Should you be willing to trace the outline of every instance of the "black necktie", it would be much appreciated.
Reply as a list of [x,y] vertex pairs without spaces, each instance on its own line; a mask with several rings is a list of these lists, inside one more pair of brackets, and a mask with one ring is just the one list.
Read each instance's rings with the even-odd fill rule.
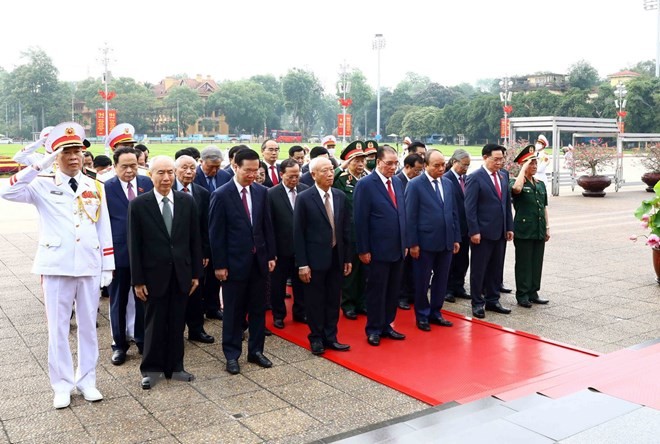
[[74,193],[77,191],[78,186],[77,182],[75,178],[70,178],[69,182],[68,182],[70,186]]

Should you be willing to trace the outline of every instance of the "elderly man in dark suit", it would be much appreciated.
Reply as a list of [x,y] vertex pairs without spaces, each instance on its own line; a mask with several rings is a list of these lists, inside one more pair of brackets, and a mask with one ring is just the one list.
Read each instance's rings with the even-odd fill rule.
[[[209,192],[203,186],[193,183],[196,172],[196,161],[188,155],[180,155],[175,159],[176,190],[192,196],[196,204],[199,217],[199,227],[202,249],[202,266],[207,269],[210,259],[210,251],[208,221],[210,198]],[[203,283],[190,296],[186,309],[186,323],[188,327],[188,340],[204,343],[213,343],[215,338],[204,331],[204,316],[202,304]]]
[[470,239],[468,235],[468,229],[465,211],[465,189],[466,175],[469,168],[471,159],[469,153],[463,149],[456,149],[450,160],[451,167],[445,172],[444,177],[450,180],[454,186],[452,187],[458,212],[461,236],[460,249],[453,257],[450,269],[445,301],[451,302],[455,302],[457,297],[467,299],[471,299],[471,297],[466,291],[464,286],[465,278],[469,265],[469,257]]
[[[310,187],[314,185],[314,180],[309,169],[309,164],[305,164],[301,170],[302,174],[300,182]],[[315,146],[310,151],[310,161],[317,157],[329,158],[329,154],[328,150],[324,147],[320,146]]]
[[[412,259],[409,254],[404,260],[404,266],[402,279],[401,292],[399,299],[398,305],[400,309],[406,310],[410,310],[410,304],[414,302],[414,289],[412,265]],[[404,158],[404,165],[401,171],[395,175],[402,181],[404,192],[409,181],[418,176],[424,169],[424,158],[421,154],[411,153]]]
[[277,162],[280,150],[279,145],[274,139],[266,139],[261,146],[261,150],[263,161],[266,165],[266,176],[263,185],[270,188],[279,184],[281,180]]
[[[131,147],[120,147],[113,152],[114,167],[116,175],[104,183],[106,193],[113,237],[113,244],[115,251],[115,276],[109,288],[111,330],[113,338],[111,363],[115,365],[122,365],[126,359],[126,353],[130,345],[126,338],[127,306],[130,297],[134,297],[131,291],[131,276],[128,246],[128,207],[130,202],[138,196],[150,191],[154,187],[150,177],[138,175],[137,151]],[[140,354],[143,350],[144,338],[144,304],[136,297],[135,306],[135,321],[134,338]]]
[[326,347],[338,351],[348,351],[350,346],[339,342],[337,338],[337,328],[343,278],[351,273],[351,218],[346,195],[341,191],[332,187],[334,179],[334,167],[329,159],[317,158],[310,162],[310,169],[315,180],[315,186],[300,194],[294,214],[294,229],[297,234],[294,239],[296,258],[300,278],[304,284],[307,317],[310,330],[309,338],[311,351],[316,355],[324,354]]
[[[413,267],[415,294],[415,311],[417,327],[423,331],[431,331],[429,323],[451,328],[452,323],[443,318],[441,313],[446,291],[449,269],[453,254],[457,253],[460,247],[460,234],[457,210],[450,180],[442,177],[445,169],[445,157],[440,151],[432,149],[426,152],[426,165],[425,172],[408,183],[405,193],[407,232],[410,255],[413,259]],[[430,304],[428,297],[428,286],[431,279],[431,291]]]
[[305,322],[305,309],[303,288],[295,266],[294,253],[294,233],[293,216],[299,193],[307,189],[307,185],[298,183],[300,175],[300,167],[298,162],[292,157],[281,162],[279,166],[281,180],[280,184],[268,190],[268,196],[275,235],[277,258],[276,266],[272,276],[271,295],[271,302],[274,328],[284,328],[284,320],[287,314],[285,302],[287,279],[291,279],[293,294],[293,320],[299,322]]
[[[211,193],[223,185],[231,180],[231,175],[221,168],[223,157],[222,151],[213,144],[204,148],[201,152],[201,162],[196,171],[194,182],[195,183],[205,188]],[[206,267],[205,272],[203,290],[203,309],[208,319],[222,319],[223,315],[220,306],[219,294],[220,290],[220,284],[215,277],[214,272],[211,267]]]
[[202,270],[202,259],[200,234],[197,229],[199,222],[196,205],[192,197],[172,189],[175,182],[174,161],[168,156],[157,156],[151,161],[150,170],[154,186],[153,190],[134,199],[129,206],[129,247],[131,274],[136,296],[145,302],[145,340],[143,357],[140,369],[143,376],[142,389],[150,389],[162,372],[166,378],[192,382],[194,376],[184,370],[183,360],[184,354],[183,334],[185,326],[185,314],[188,298],[197,288]]
[[394,176],[398,164],[396,151],[387,144],[378,149],[376,156],[376,169],[368,176],[358,181],[354,194],[354,216],[358,253],[362,262],[369,266],[369,279],[366,287],[367,317],[366,332],[368,343],[373,346],[378,346],[382,336],[398,340],[405,340],[405,335],[394,330],[391,325],[395,318],[400,290],[403,261],[407,254],[406,241],[406,225],[404,191],[400,180]]
[[471,244],[470,282],[472,302],[472,315],[478,318],[484,318],[486,310],[508,315],[511,310],[500,305],[500,290],[502,279],[506,242],[513,240],[513,221],[510,195],[507,175],[500,171],[504,162],[506,149],[502,146],[494,144],[487,144],[482,148],[483,166],[470,174],[466,183],[465,200],[466,217]]
[[276,247],[266,188],[254,182],[259,166],[259,154],[252,150],[241,150],[235,156],[235,174],[232,180],[212,194],[209,216],[209,222],[212,262],[216,277],[223,283],[223,298],[225,310],[222,338],[222,348],[227,361],[226,370],[231,374],[240,374],[239,358],[242,351],[243,326],[247,314],[249,335],[247,360],[262,367],[271,367],[272,363],[263,353],[265,336],[266,280],[269,272],[274,270],[276,262]]

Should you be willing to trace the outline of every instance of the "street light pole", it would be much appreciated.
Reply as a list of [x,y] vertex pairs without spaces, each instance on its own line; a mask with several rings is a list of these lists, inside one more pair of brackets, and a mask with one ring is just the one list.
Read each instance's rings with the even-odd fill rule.
[[660,0],[644,0],[644,10],[657,10],[657,23],[656,52],[656,64],[655,73],[656,77],[660,77]]
[[377,101],[376,124],[376,140],[380,140],[380,99],[381,88],[380,87],[380,52],[385,46],[385,39],[382,34],[375,34],[372,44],[372,48],[377,51]]
[[342,106],[343,119],[342,136],[342,150],[346,145],[346,132],[347,128],[346,115],[346,96],[350,89],[350,83],[347,79],[347,74],[348,64],[344,63],[339,67],[342,69],[341,74],[341,80],[338,84],[339,93],[343,95]]
[[509,137],[509,128],[508,115],[512,112],[512,107],[508,104],[511,100],[512,96],[512,92],[510,89],[514,83],[508,77],[504,77],[499,83],[500,88],[503,90],[500,94],[500,99],[503,103],[504,121],[504,132],[503,143],[505,147],[508,147]]
[[[108,74],[109,56],[110,49],[106,41],[104,48],[101,49],[103,57],[101,61],[102,61],[104,69],[103,78],[105,93],[104,97],[105,121],[105,139],[107,139],[108,133],[109,118],[108,113],[109,104],[108,101],[108,94],[109,72]],[[106,144],[105,149],[105,155],[108,156],[109,152],[108,146]]]
[[180,137],[180,125],[179,120],[180,116],[179,111],[179,100],[176,101],[177,109],[176,107],[177,113],[177,138]]
[[625,110],[627,100],[625,98],[627,91],[623,82],[619,81],[616,87],[615,91],[615,95],[617,98],[615,101],[615,105],[618,109],[617,114],[617,120],[619,133],[624,133],[624,118],[627,114]]

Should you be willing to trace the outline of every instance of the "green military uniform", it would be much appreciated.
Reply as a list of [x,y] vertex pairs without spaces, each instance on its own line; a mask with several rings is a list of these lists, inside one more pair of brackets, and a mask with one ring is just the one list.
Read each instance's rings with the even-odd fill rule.
[[[351,261],[352,265],[352,272],[344,278],[342,292],[342,296],[341,307],[344,313],[366,313],[366,304],[364,292],[365,280],[364,271],[364,267],[358,256],[355,231],[355,227],[352,222],[351,233],[351,240],[353,247],[354,254]],[[352,219],[353,211],[353,194],[357,181],[368,174],[364,173],[358,177],[353,176],[349,171],[338,167],[335,172],[333,187],[338,189],[344,192],[346,196],[347,207]],[[363,143],[359,141],[355,141],[348,145],[342,152],[340,157],[344,162],[349,157],[364,156],[362,149]]]
[[[515,263],[516,297],[518,302],[532,302],[539,299],[538,293],[540,289],[547,225],[545,210],[548,202],[545,184],[532,178],[532,180],[526,179],[521,192],[517,194],[511,193],[515,212],[514,225]],[[515,179],[511,179],[510,188],[514,185]]]

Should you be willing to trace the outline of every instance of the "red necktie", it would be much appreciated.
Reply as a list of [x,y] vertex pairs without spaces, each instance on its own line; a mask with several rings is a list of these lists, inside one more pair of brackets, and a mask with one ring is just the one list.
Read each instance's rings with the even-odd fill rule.
[[247,200],[247,192],[246,188],[243,188],[241,194],[242,192],[242,202],[247,215],[250,222],[252,222],[251,219],[250,212]]
[[279,182],[276,170],[275,168],[277,168],[274,166],[270,166],[271,172],[271,180],[274,186],[278,185]]
[[495,172],[492,173],[494,179],[496,191],[500,200],[502,199],[502,193],[500,185],[500,181],[497,173]]
[[465,191],[465,182],[464,175],[460,175],[459,178],[459,183],[463,192]]
[[130,182],[128,183],[127,184],[127,195],[128,201],[132,201],[136,196],[133,190],[133,187],[131,182]]
[[396,208],[397,208],[397,204],[396,197],[391,184],[391,180],[389,178],[386,183],[387,185],[387,187],[388,193],[395,207]]
[[183,191],[184,193],[188,193],[189,192],[187,186],[184,186]]

